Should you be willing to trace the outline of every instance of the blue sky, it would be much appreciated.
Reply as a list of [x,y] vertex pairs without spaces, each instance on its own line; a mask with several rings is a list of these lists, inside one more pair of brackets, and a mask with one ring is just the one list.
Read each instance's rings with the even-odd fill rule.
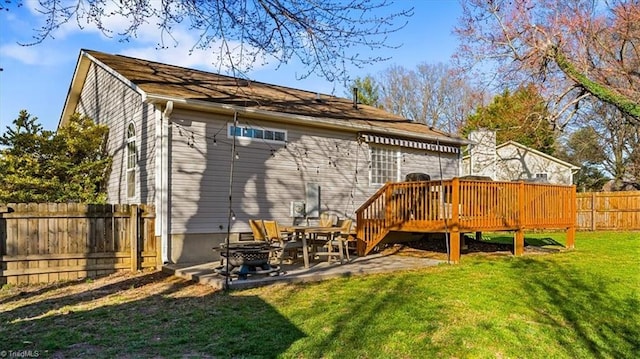
[[[187,50],[195,42],[187,31],[178,33],[180,42],[176,48],[171,47],[167,50],[156,50],[154,45],[158,40],[153,27],[141,32],[136,41],[121,43],[90,28],[80,30],[75,23],[63,28],[55,34],[55,39],[47,39],[42,43],[32,46],[20,46],[17,42],[30,42],[35,24],[42,24],[39,16],[29,5],[33,0],[27,0],[27,6],[0,13],[0,73],[0,134],[4,131],[18,115],[20,110],[25,109],[33,116],[38,117],[40,122],[46,129],[55,130],[65,101],[80,49],[85,48],[115,54],[125,55],[213,72],[217,72],[206,53],[199,53],[189,56]],[[448,62],[457,45],[452,30],[460,15],[460,4],[454,0],[423,0],[419,1],[397,0],[394,7],[414,7],[415,13],[407,26],[390,37],[389,44],[403,44],[399,49],[387,50],[379,55],[392,57],[389,61],[375,64],[364,69],[352,68],[352,76],[374,75],[392,65],[399,65],[411,69],[421,63]],[[299,64],[291,63],[277,68],[274,63],[255,69],[247,75],[253,80],[324,93],[333,93],[338,96],[346,96],[342,84],[335,85],[315,75],[303,80],[296,80],[296,73],[304,72]]]

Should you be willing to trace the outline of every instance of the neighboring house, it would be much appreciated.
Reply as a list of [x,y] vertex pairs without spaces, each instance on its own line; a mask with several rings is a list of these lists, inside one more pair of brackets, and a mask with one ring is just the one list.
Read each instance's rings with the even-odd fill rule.
[[347,99],[127,57],[86,50],[81,50],[61,118],[61,125],[76,111],[110,127],[108,149],[114,160],[108,184],[109,203],[148,203],[156,206],[156,234],[161,237],[163,261],[168,262],[190,262],[216,259],[212,247],[224,242],[229,231],[231,240],[238,240],[238,233],[250,232],[249,219],[274,219],[290,225],[296,216],[316,218],[323,210],[354,219],[355,210],[387,181],[400,181],[410,172],[428,173],[432,179],[460,176],[460,147],[469,142],[370,106],[361,105]]
[[496,146],[496,137],[494,131],[481,130],[470,133],[469,140],[473,142],[470,146],[469,154],[464,156],[462,162],[462,175],[486,176],[498,181],[516,181],[520,180],[556,184],[564,184],[569,185],[573,184],[573,176],[580,168],[569,163],[514,141],[509,141]]

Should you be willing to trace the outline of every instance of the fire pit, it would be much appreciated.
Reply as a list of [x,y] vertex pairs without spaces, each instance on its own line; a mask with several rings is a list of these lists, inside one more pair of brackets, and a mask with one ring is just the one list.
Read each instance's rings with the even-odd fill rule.
[[227,247],[224,243],[218,248],[214,249],[219,251],[221,256],[221,265],[215,269],[217,273],[227,276],[236,276],[242,279],[247,279],[248,275],[261,274],[278,275],[279,267],[269,265],[269,258],[271,251],[270,244],[266,243],[253,243],[234,243],[229,245],[227,251]]

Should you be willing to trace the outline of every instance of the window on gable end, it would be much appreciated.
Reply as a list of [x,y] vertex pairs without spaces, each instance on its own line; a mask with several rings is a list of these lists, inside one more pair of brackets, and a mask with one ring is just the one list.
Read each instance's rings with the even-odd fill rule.
[[136,196],[136,175],[137,155],[136,136],[136,132],[134,124],[130,123],[127,129],[127,162],[126,171],[127,181],[126,179],[127,187],[127,197],[131,198]]

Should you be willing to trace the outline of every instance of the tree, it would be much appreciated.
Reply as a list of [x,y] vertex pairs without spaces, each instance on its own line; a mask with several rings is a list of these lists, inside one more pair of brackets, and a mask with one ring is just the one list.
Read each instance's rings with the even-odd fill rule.
[[[266,61],[266,56],[273,57],[279,65],[296,58],[308,69],[298,77],[305,78],[314,72],[330,81],[347,79],[346,64],[352,64],[359,67],[387,59],[379,56],[361,56],[364,51],[395,47],[386,43],[388,35],[404,27],[413,13],[413,9],[393,11],[389,0],[351,0],[346,2],[338,0],[233,0],[199,1],[183,0],[141,1],[127,0],[108,2],[100,0],[77,1],[57,0],[40,0],[37,10],[47,19],[36,32],[33,43],[39,43],[54,36],[57,29],[70,22],[76,22],[80,27],[93,25],[108,36],[112,36],[121,41],[129,41],[148,23],[156,23],[158,30],[158,48],[164,48],[178,42],[174,34],[181,25],[198,34],[198,40],[191,49],[211,49],[214,55],[213,59],[230,65],[232,69],[242,72],[260,59]],[[7,10],[22,5],[24,0],[4,0],[0,10]],[[120,29],[107,25],[125,23],[124,28]]]
[[106,182],[111,166],[111,157],[107,155],[106,147],[108,132],[108,127],[104,125],[96,125],[91,118],[74,113],[67,124],[59,129],[54,138],[52,147],[50,172],[46,174],[59,179],[61,186],[61,194],[56,201],[71,200],[81,202],[96,202],[101,203],[106,200]]
[[24,109],[19,116],[0,138],[0,145],[7,147],[0,150],[0,203],[13,202],[68,202],[102,203],[106,200],[105,183],[110,168],[111,160],[107,155],[105,147],[108,130],[106,126],[94,124],[91,119],[76,114],[71,117],[68,124],[61,128],[55,133],[43,130],[41,125],[37,123],[37,117],[32,117]]
[[603,187],[609,180],[609,178],[605,176],[601,170],[592,165],[582,165],[575,178],[575,184],[579,191],[583,192],[587,192],[602,191]]
[[472,86],[470,81],[460,73],[454,72],[452,68],[445,64],[440,63],[433,65],[424,63],[417,66],[416,70],[409,70],[400,66],[391,66],[381,73],[377,81],[381,89],[381,105],[387,110],[444,131],[455,133],[468,115],[483,101],[483,93]]
[[51,131],[45,131],[39,123],[37,117],[33,117],[23,109],[13,123],[13,129],[7,126],[7,130],[0,138],[0,145],[4,147],[0,151],[0,193],[0,202],[42,202],[47,201],[46,193],[52,190],[54,186],[51,179],[47,179],[42,175],[46,170],[49,158],[45,154],[49,152],[51,139],[53,134]]
[[[350,88],[353,89],[357,88],[357,102],[363,104],[372,106],[380,108],[382,107],[379,100],[380,92],[380,88],[377,82],[371,75],[368,75],[363,78],[358,77],[353,80],[351,84]],[[346,93],[347,97],[351,97],[354,95],[351,93]]]
[[580,123],[581,129],[575,132],[570,138],[569,145],[577,154],[588,155],[584,157],[587,162],[598,165],[605,171],[611,174],[614,180],[619,182],[624,181],[640,182],[640,177],[636,177],[636,159],[640,154],[640,128],[631,124],[623,113],[613,106],[597,102],[592,105],[591,113],[583,117]]
[[603,186],[609,179],[603,172],[602,162],[604,161],[606,156],[602,147],[599,141],[599,136],[593,127],[586,126],[578,129],[569,135],[563,146],[558,146],[554,155],[558,158],[581,167],[574,179],[574,181],[579,191],[601,191]]
[[480,64],[495,75],[494,80],[509,84],[533,81],[543,83],[544,94],[551,106],[550,122],[562,130],[587,98],[596,98],[617,108],[636,124],[640,124],[640,39],[640,2],[636,0],[612,0],[605,2],[589,0],[468,0],[463,3],[463,15],[456,31],[461,42],[457,55],[461,65],[467,68]]
[[512,140],[527,146],[548,154],[553,154],[556,135],[553,129],[546,120],[548,115],[545,102],[534,85],[530,84],[524,87],[520,87],[513,93],[507,89],[500,95],[494,97],[493,101],[488,105],[479,107],[474,114],[468,117],[461,130],[462,134],[466,136],[473,130],[484,128],[496,131],[496,142],[501,143]]

